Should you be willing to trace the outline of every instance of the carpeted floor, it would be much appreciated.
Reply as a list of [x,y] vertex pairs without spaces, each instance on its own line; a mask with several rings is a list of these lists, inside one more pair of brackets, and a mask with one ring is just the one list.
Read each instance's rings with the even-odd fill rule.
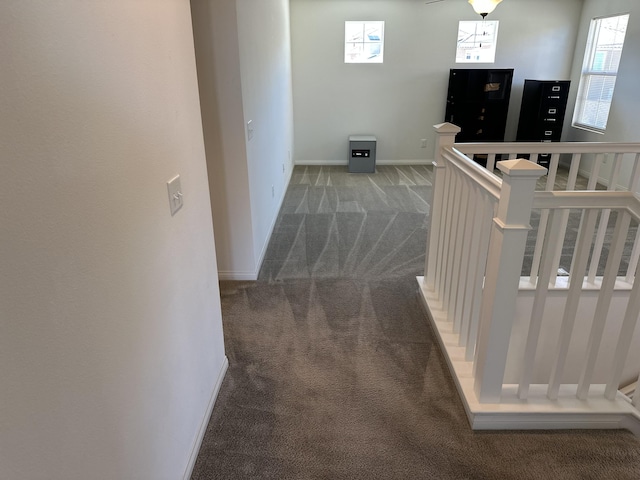
[[379,167],[376,174],[347,175],[346,168],[296,167],[258,282],[221,282],[226,352],[230,363],[194,469],[192,479],[573,479],[640,479],[640,441],[625,431],[541,432],[471,432],[454,386],[418,299],[415,278],[423,269],[431,172],[425,167]]

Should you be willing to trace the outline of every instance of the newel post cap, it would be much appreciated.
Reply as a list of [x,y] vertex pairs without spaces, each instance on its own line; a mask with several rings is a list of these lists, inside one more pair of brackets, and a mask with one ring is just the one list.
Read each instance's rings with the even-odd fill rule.
[[497,162],[498,169],[510,177],[532,177],[539,178],[547,173],[547,168],[541,166],[535,163],[525,159],[516,159],[512,160],[508,160]]
[[458,126],[451,123],[445,122],[444,123],[433,125],[434,130],[438,133],[447,134],[456,134],[460,132],[461,128]]

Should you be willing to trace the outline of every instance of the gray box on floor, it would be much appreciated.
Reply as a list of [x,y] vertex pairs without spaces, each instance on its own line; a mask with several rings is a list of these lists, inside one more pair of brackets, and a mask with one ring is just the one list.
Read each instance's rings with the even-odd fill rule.
[[349,137],[349,154],[348,169],[349,173],[375,173],[376,149],[377,140],[375,136],[365,135],[355,135]]

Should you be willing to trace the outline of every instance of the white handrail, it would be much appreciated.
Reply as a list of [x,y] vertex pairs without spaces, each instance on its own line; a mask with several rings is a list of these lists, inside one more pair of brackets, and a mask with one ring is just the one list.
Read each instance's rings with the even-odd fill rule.
[[639,143],[619,143],[597,142],[505,142],[503,143],[457,143],[455,148],[464,153],[483,154],[538,153],[536,154],[589,153],[597,154],[618,153],[631,153],[638,154]]
[[497,200],[500,195],[500,191],[502,187],[502,180],[494,174],[474,162],[470,162],[468,157],[456,148],[444,148],[441,155],[446,158],[453,165],[461,171],[473,182]]
[[533,204],[533,209],[619,209],[626,210],[636,221],[640,221],[640,198],[629,192],[619,191],[580,190],[582,191],[541,191],[535,192]]

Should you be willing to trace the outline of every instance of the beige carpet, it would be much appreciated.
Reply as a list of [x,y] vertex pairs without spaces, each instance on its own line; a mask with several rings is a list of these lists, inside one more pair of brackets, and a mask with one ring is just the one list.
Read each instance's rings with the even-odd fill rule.
[[226,349],[230,364],[195,466],[192,479],[533,479],[640,479],[640,442],[626,431],[540,432],[471,432],[445,363],[418,300],[414,275],[423,269],[427,206],[418,199],[428,198],[429,172],[424,167],[380,168],[376,175],[347,175],[346,170],[296,167],[259,282],[222,282],[222,302]]

